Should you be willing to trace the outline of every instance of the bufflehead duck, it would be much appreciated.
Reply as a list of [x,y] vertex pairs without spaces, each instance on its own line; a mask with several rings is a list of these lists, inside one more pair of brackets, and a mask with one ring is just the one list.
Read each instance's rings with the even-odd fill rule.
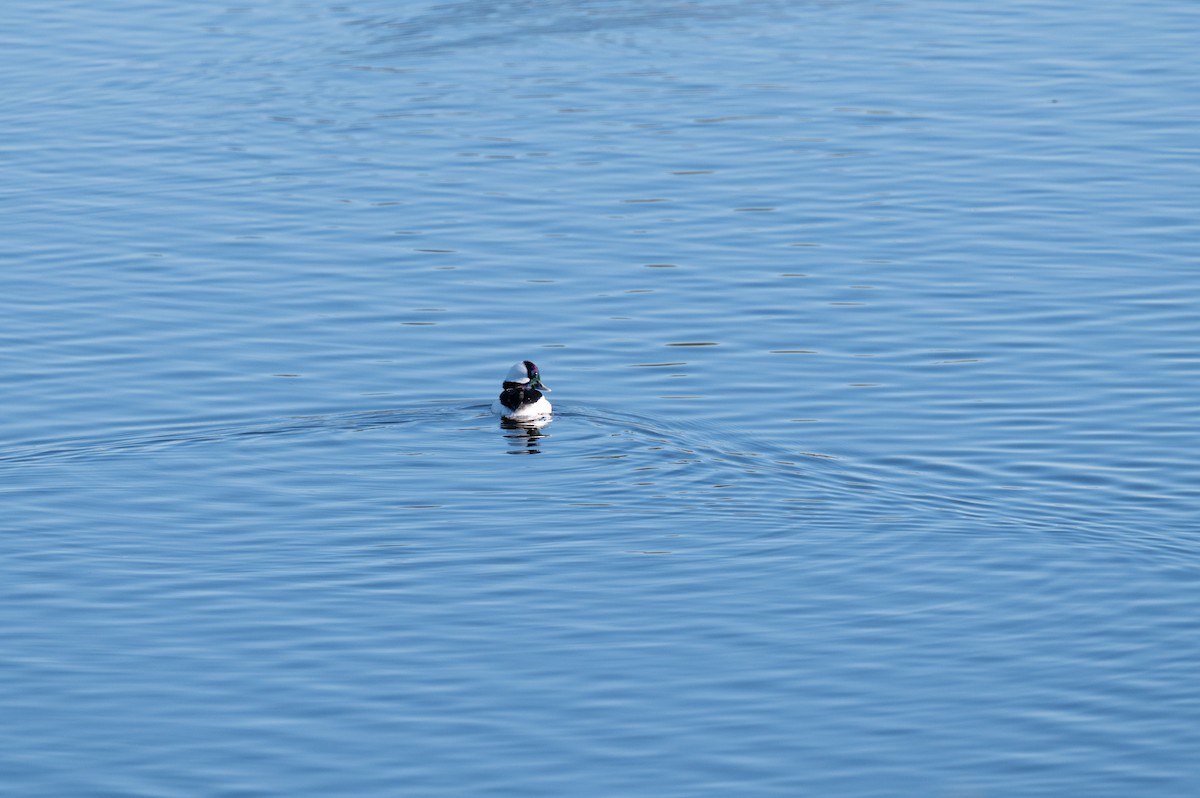
[[532,361],[524,360],[514,364],[506,376],[502,386],[502,392],[492,405],[492,411],[500,415],[505,419],[515,421],[530,421],[547,418],[551,415],[552,406],[542,393],[552,390],[543,384],[537,367]]

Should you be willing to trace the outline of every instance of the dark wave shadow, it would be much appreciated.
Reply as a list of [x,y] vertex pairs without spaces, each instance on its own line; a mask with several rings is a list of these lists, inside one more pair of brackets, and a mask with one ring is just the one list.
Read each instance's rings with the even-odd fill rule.
[[257,437],[301,435],[343,431],[361,431],[374,428],[427,423],[462,416],[476,406],[446,406],[434,408],[398,409],[322,415],[300,416],[235,425],[219,423],[165,426],[148,432],[121,437],[80,438],[32,442],[0,449],[0,469],[45,463],[85,460],[123,453],[135,453],[171,447],[206,444]]

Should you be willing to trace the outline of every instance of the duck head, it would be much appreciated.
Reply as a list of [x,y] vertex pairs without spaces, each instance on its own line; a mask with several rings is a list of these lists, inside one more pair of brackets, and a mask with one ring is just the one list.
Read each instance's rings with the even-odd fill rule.
[[524,360],[516,363],[511,367],[506,376],[503,385],[504,389],[523,387],[550,393],[550,388],[541,382],[540,374],[537,366],[532,361]]

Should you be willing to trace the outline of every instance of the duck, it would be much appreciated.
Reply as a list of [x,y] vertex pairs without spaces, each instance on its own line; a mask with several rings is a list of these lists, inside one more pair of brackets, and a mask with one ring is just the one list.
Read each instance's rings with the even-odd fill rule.
[[536,364],[529,360],[524,360],[516,363],[511,367],[504,379],[501,393],[492,406],[492,411],[506,420],[522,422],[548,419],[552,412],[552,404],[543,396],[543,392],[551,392],[550,388],[541,382],[540,373]]

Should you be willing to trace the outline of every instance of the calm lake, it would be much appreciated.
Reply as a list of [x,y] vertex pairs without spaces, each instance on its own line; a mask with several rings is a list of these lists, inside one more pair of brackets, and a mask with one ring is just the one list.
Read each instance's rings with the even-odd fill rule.
[[[634,798],[761,796],[1194,796],[1200,784],[1200,339],[1200,4],[1171,2],[1021,3],[551,0],[205,4],[12,0],[0,38],[0,306],[0,781],[11,796],[584,796]],[[506,428],[488,410],[510,365],[537,362],[557,412],[541,429]]]

